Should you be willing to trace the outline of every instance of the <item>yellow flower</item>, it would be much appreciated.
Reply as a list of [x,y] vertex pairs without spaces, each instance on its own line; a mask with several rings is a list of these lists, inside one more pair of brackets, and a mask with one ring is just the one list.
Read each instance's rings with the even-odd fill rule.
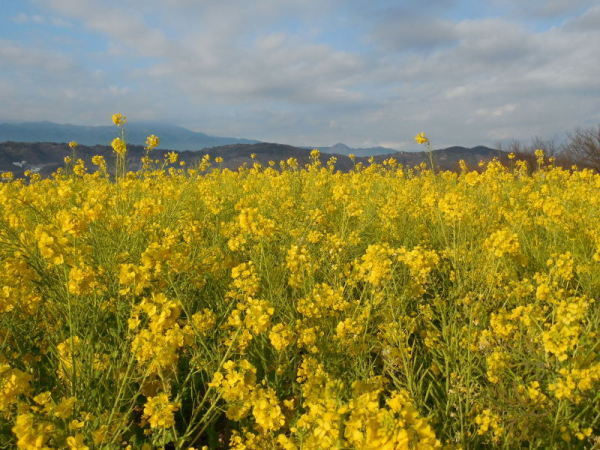
[[160,138],[152,134],[153,135],[149,135],[146,139],[146,148],[147,150],[151,150],[157,147],[160,143]]
[[7,364],[3,364],[0,359],[0,413],[8,411],[11,406],[17,402],[19,395],[28,393],[30,390],[30,383],[32,376],[17,369],[13,369]]
[[263,432],[276,431],[284,425],[285,421],[275,391],[270,388],[266,389],[260,389],[254,394],[254,398],[252,402],[252,412],[256,422]]
[[48,390],[42,393],[37,395],[32,399],[39,405],[44,406],[50,402],[51,398],[51,394]]
[[89,447],[84,444],[83,434],[78,434],[75,436],[71,436],[67,437],[66,442],[69,449],[70,450],[89,450]]
[[92,163],[97,166],[105,166],[106,164],[103,156],[99,155],[94,155],[92,158]]
[[54,430],[54,425],[45,422],[35,423],[34,415],[30,413],[25,414],[19,414],[16,419],[15,424],[12,429],[17,439],[17,448],[30,450],[33,449],[48,449],[46,444]]
[[69,398],[64,398],[54,407],[52,409],[54,416],[63,419],[67,419],[72,415],[74,406],[77,401],[76,397],[67,397]]
[[476,416],[474,421],[478,425],[478,429],[477,434],[482,435],[491,434],[491,440],[495,443],[499,441],[504,429],[501,424],[500,417],[489,409],[484,409],[482,413]]
[[205,308],[201,311],[196,313],[191,317],[191,321],[192,327],[194,332],[201,336],[205,335],[215,326],[216,320],[216,315],[209,309]]
[[78,143],[74,141],[70,141],[68,144],[69,148],[74,149],[78,146]]
[[390,256],[394,253],[387,243],[381,244],[372,244],[368,246],[365,253],[361,258],[361,262],[357,264],[358,273],[360,278],[368,282],[376,287],[381,285],[392,277],[392,260]]
[[291,330],[285,325],[280,323],[272,327],[269,336],[270,341],[273,346],[277,351],[281,351],[291,344],[293,340],[294,336]]
[[419,144],[424,144],[428,142],[429,142],[429,140],[426,136],[424,132],[421,132],[416,135],[414,139]]
[[120,127],[124,125],[126,122],[127,121],[126,116],[120,113],[117,113],[112,115],[112,120],[115,125]]
[[490,382],[495,384],[499,383],[502,372],[508,365],[508,355],[504,352],[500,350],[495,350],[486,358],[487,370],[487,377]]
[[92,293],[99,286],[96,281],[96,277],[93,269],[85,265],[77,267],[72,267],[69,273],[67,285],[69,293],[76,295],[84,295]]
[[57,345],[57,348],[60,364],[57,371],[60,378],[69,379],[73,373],[73,361],[80,357],[82,348],[84,348],[84,344],[78,336],[73,336],[68,338],[64,341]]
[[168,394],[163,393],[156,396],[147,398],[147,401],[144,407],[144,416],[148,421],[152,429],[153,428],[169,428],[175,425],[174,411],[175,413],[179,408],[177,404],[169,402]]
[[98,446],[103,443],[106,438],[109,431],[109,429],[107,425],[100,425],[100,427],[96,430],[91,433],[94,444]]
[[173,164],[177,162],[179,156],[178,153],[174,152],[168,152],[165,156],[165,157],[169,162],[169,163]]
[[111,146],[115,152],[116,153],[120,156],[123,156],[126,152],[127,148],[125,143],[121,138],[117,137],[111,142]]
[[251,402],[253,399],[256,386],[256,368],[246,360],[242,360],[237,362],[230,360],[223,364],[224,373],[219,371],[214,373],[212,381],[207,385],[216,389],[227,403],[226,416],[232,420],[239,420],[245,417],[248,413],[252,405]]
[[517,234],[508,229],[501,229],[491,234],[483,243],[483,247],[499,258],[503,257],[505,255],[517,255],[520,249],[520,245]]

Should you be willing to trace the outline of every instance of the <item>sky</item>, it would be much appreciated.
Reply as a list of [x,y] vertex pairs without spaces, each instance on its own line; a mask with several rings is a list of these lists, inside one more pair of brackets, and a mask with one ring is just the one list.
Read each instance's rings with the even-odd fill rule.
[[454,145],[495,145],[515,139],[525,141],[535,138],[560,140],[566,131],[600,125],[600,0],[253,0],[0,0],[0,121],[47,121],[85,125],[109,125],[111,113],[122,112],[132,121],[165,122],[214,135],[240,137],[297,145],[316,146],[343,142],[356,148],[381,145],[402,150],[415,150],[414,134],[425,131],[435,147]]

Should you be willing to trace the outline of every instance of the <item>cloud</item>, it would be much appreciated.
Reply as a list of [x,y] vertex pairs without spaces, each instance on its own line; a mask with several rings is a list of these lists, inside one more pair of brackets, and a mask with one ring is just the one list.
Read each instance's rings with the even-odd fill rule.
[[50,52],[26,47],[12,41],[0,39],[0,58],[3,62],[4,70],[9,71],[21,71],[30,69],[34,69],[42,74],[63,74],[74,68],[75,64],[73,60],[67,56],[58,52]]
[[516,104],[507,104],[498,107],[492,108],[482,108],[475,110],[475,114],[479,116],[490,117],[496,118],[512,112],[516,109]]
[[[575,18],[568,21],[564,27],[565,31],[577,32],[578,33],[597,32],[600,28],[600,4],[591,8],[584,13],[580,16]],[[596,41],[595,44],[599,44]]]
[[71,23],[61,18],[57,17],[47,16],[36,14],[27,14],[21,12],[11,18],[11,21],[18,24],[27,24],[48,25],[52,25],[58,27],[70,27],[73,25]]
[[146,24],[133,8],[117,7],[112,7],[107,3],[91,0],[47,0],[46,4],[61,14],[83,22],[85,26],[94,31],[106,34],[112,38],[116,44],[127,46],[136,53],[145,56],[165,55],[172,51],[174,46],[164,33]]
[[[442,0],[425,4],[414,0],[400,3],[389,0],[366,2],[355,0],[272,0],[242,1],[149,0],[142,2],[124,2],[113,0],[35,0],[40,11],[12,17],[15,24],[42,23],[52,16],[73,24],[81,43],[43,48],[7,39],[0,40],[0,56],[9,73],[0,76],[0,90],[6,95],[11,117],[105,124],[110,112],[123,111],[133,118],[172,121],[200,131],[306,145],[321,145],[344,141],[354,146],[396,143],[406,149],[415,148],[409,138],[423,129],[435,136],[434,145],[492,145],[499,139],[546,136],[599,121],[600,63],[595,55],[600,39],[600,8],[584,1],[517,2],[512,0],[495,0],[497,14],[478,15],[466,10],[466,1]],[[565,17],[551,27],[531,27],[537,18]]]
[[413,0],[408,0],[403,2],[392,3],[391,6],[386,5],[378,7],[372,6],[361,6],[359,10],[362,17],[366,16],[371,18],[369,41],[389,51],[426,51],[441,47],[450,47],[456,43],[457,36],[454,24],[451,20],[439,17],[456,6],[456,1],[448,0],[441,0],[424,3]]
[[398,14],[393,14],[376,24],[375,29],[372,34],[372,39],[376,42],[391,50],[396,51],[410,50],[417,51],[428,50],[443,46],[450,46],[456,43],[458,36],[455,28],[451,22],[446,20],[428,18],[424,16],[410,17]]
[[[159,61],[148,69],[135,72],[140,76],[146,75],[158,79],[169,79],[176,88],[190,96],[204,100],[207,95],[249,101],[260,99],[271,101],[276,100],[288,103],[323,103],[357,101],[363,96],[351,89],[347,80],[364,68],[360,57],[319,43],[310,43],[284,33],[259,34],[255,38],[251,36],[240,42],[240,36],[252,31],[257,25],[257,11],[259,23],[277,19],[282,14],[302,7],[303,2],[285,2],[286,8],[280,13],[282,3],[271,0],[261,0],[251,4],[244,2],[192,4],[183,0],[171,0],[167,6],[174,8],[186,6],[187,20],[194,18],[202,21],[204,26],[188,30],[184,38],[177,40],[170,40],[165,33],[153,27],[141,17],[130,17],[118,7],[86,0],[50,0],[49,5],[59,12],[84,22],[87,26],[108,36],[114,53],[128,54],[127,49],[135,49],[135,56],[155,57]],[[252,22],[247,20],[251,14]]]
[[590,7],[595,3],[595,0],[529,0],[525,1],[519,0],[493,0],[494,3],[510,8],[515,14],[532,18],[538,18],[547,19],[559,17],[576,13],[583,9]]

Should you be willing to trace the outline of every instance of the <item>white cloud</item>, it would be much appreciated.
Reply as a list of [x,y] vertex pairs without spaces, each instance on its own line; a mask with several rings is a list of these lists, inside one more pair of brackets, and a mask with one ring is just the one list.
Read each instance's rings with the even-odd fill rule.
[[513,112],[518,107],[514,104],[507,104],[498,107],[490,108],[482,108],[475,110],[475,114],[479,116],[489,117],[496,118]]
[[385,48],[394,51],[401,51],[408,50],[419,51],[431,49],[441,46],[449,46],[454,45],[458,37],[453,23],[447,20],[443,20],[424,16],[408,16],[400,13],[394,14],[386,15],[384,19],[376,23],[371,39],[376,43],[381,45]]
[[0,39],[0,59],[3,62],[4,70],[20,70],[35,69],[40,71],[40,74],[44,73],[49,74],[61,74],[74,69],[75,63],[72,59],[58,52],[48,52],[23,46],[11,41]]
[[58,27],[70,27],[73,25],[71,23],[59,17],[45,16],[37,14],[27,14],[21,12],[11,18],[11,21],[18,24],[27,24],[48,25],[52,25]]
[[600,4],[599,4],[589,9],[582,15],[568,21],[564,28],[567,31],[582,33],[590,32],[592,33],[597,32],[600,27]]
[[569,15],[591,6],[598,0],[529,0],[525,1],[521,0],[491,0],[495,4],[507,7],[516,15],[521,16],[546,19]]
[[[600,62],[595,54],[600,46],[600,6],[584,8],[591,2],[579,1],[571,8],[564,1],[532,2],[525,11],[523,2],[496,0],[525,16],[575,15],[563,24],[540,32],[513,16],[456,20],[446,13],[456,6],[454,0],[433,1],[414,14],[415,1],[402,10],[384,7],[388,2],[281,0],[242,1],[150,0],[143,2],[118,2],[114,0],[35,0],[46,8],[38,17],[57,17],[80,25],[102,41],[108,51],[97,55],[97,67],[73,55],[31,48],[0,39],[0,57],[13,73],[26,68],[18,84],[15,78],[0,77],[0,88],[14,82],[15,89],[8,95],[12,113],[27,118],[52,118],[51,113],[62,115],[61,121],[102,123],[111,111],[124,111],[137,118],[170,120],[212,134],[233,135],[299,144],[331,144],[341,140],[356,145],[391,143],[414,149],[411,137],[422,129],[435,136],[435,145],[466,144],[492,144],[498,139],[549,135],[600,120],[597,105],[600,101]],[[13,19],[34,23],[35,14]],[[356,41],[345,44],[343,36],[352,36]]]

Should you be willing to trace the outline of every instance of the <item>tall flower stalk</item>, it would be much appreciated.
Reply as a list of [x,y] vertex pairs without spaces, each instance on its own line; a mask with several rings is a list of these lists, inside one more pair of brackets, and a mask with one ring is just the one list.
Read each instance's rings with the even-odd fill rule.
[[146,140],[145,153],[144,157],[142,159],[142,170],[149,170],[151,166],[150,152],[160,144],[160,138],[153,134],[148,136],[147,136]]
[[69,149],[71,150],[71,154],[69,157],[65,157],[64,162],[65,160],[67,171],[72,174],[73,173],[73,169],[76,159],[76,149],[78,145],[78,143],[74,141],[70,141],[68,144]]
[[124,178],[127,170],[126,163],[127,150],[125,136],[124,126],[127,120],[125,116],[119,113],[113,114],[112,119],[113,123],[120,129],[120,137],[115,138],[111,143],[111,145],[116,155],[115,177],[118,181],[119,178]]
[[430,167],[433,173],[434,170],[433,153],[433,150],[429,139],[425,134],[424,132],[421,132],[416,135],[414,139],[419,144],[424,144],[427,146],[430,166]]

